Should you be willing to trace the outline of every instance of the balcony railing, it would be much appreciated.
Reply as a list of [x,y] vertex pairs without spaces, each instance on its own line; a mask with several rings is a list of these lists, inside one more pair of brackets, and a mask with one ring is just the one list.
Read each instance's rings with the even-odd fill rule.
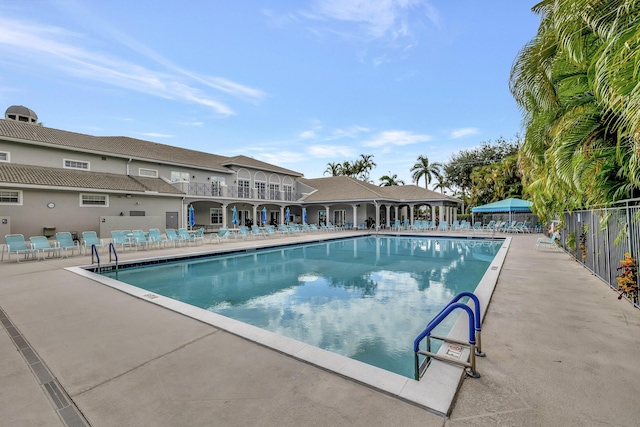
[[226,196],[223,192],[223,188],[216,184],[206,183],[196,183],[188,182],[187,194],[193,196],[204,196],[223,197],[243,199],[283,201],[298,201],[303,195],[299,193],[289,193],[278,191],[259,189],[249,189],[245,187],[231,186],[226,187]]

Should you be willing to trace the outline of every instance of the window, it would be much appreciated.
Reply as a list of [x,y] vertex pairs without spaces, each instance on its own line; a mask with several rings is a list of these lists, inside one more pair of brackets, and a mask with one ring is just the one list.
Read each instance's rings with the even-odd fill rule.
[[7,205],[22,205],[22,191],[16,190],[0,190],[0,204]]
[[108,207],[108,195],[88,194],[80,194],[80,206],[89,207]]
[[64,168],[74,169],[89,170],[90,170],[90,163],[88,162],[76,160],[68,159],[64,159]]
[[288,185],[284,185],[283,188],[285,194],[284,196],[286,201],[292,201],[293,199],[293,187]]
[[256,198],[263,199],[267,198],[266,197],[266,183],[262,182],[255,182],[256,193]]
[[139,168],[139,176],[144,177],[158,178],[158,171],[156,170],[143,168]]
[[249,198],[250,196],[250,182],[247,180],[238,180],[238,197],[245,198]]
[[279,198],[279,191],[280,189],[279,184],[269,184],[269,199],[272,200],[278,200]]
[[171,182],[189,182],[190,180],[190,174],[187,172],[171,171]]
[[221,184],[222,186],[225,182],[225,178],[223,177],[219,177],[211,176],[210,179],[212,187],[212,196],[222,196],[222,189]]
[[220,208],[210,208],[210,213],[211,225],[221,225],[222,223],[222,209]]
[[8,162],[10,161],[9,152],[0,152],[0,162]]

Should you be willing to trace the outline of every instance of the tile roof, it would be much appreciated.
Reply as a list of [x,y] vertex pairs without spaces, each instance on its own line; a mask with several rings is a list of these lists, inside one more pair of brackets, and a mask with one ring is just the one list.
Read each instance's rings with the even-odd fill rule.
[[159,161],[220,171],[231,172],[226,166],[235,164],[249,166],[295,176],[303,176],[298,172],[242,156],[232,158],[138,139],[121,136],[95,136],[60,130],[12,120],[0,119],[0,138],[5,137],[13,138],[25,141],[30,141],[114,155]]
[[374,199],[398,202],[399,201],[415,202],[444,201],[454,203],[461,203],[458,199],[420,187],[413,185],[390,186],[382,187],[352,178],[345,176],[337,176],[313,179],[298,178],[298,181],[317,190],[304,199],[305,202],[324,202],[347,201],[352,202],[373,200]]
[[173,186],[158,178],[152,178],[132,177],[124,175],[48,167],[24,165],[8,163],[0,163],[0,183],[23,185],[31,185],[85,189],[94,189],[133,192],[157,192],[163,194],[173,194],[180,195],[184,194]]

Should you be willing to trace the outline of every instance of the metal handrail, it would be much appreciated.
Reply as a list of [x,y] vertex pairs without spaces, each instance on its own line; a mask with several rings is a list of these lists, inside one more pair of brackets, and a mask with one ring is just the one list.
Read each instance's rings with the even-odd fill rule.
[[[458,364],[467,368],[467,375],[477,379],[480,375],[476,370],[475,356],[483,357],[486,354],[481,351],[481,323],[480,306],[478,298],[472,293],[468,292],[462,292],[455,297],[430,321],[425,329],[418,336],[414,341],[415,380],[419,380],[421,371],[420,356],[426,356],[425,363],[432,358],[444,361],[450,363]],[[430,351],[430,339],[434,338],[463,345],[467,345],[466,343],[449,338],[432,335],[431,331],[436,327],[453,311],[458,308],[460,308],[467,312],[469,323],[469,336],[468,345],[470,349],[470,353],[469,362],[456,360],[434,353]],[[468,305],[457,302],[464,297],[468,297],[472,299],[474,303],[474,311]],[[420,350],[420,343],[426,338],[427,340],[427,351]]]
[[95,255],[97,260],[98,266],[98,271],[100,271],[100,259],[96,244],[92,244],[91,247],[91,252],[92,259],[91,261],[93,265],[94,261],[94,253]]
[[117,279],[118,267],[118,257],[115,246],[113,243],[109,243],[109,262],[112,262],[112,252],[115,259],[115,263],[116,277]]

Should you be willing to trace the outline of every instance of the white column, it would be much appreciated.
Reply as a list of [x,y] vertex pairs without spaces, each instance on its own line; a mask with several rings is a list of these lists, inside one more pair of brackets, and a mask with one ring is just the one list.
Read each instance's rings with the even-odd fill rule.
[[415,205],[410,204],[408,208],[409,210],[410,222],[410,226],[413,226],[414,222],[414,207]]
[[227,228],[227,217],[228,219],[227,210],[228,204],[222,204],[222,226],[223,228]]
[[439,219],[441,225],[444,220],[445,222],[445,208],[442,204],[440,207],[439,205]]
[[355,205],[352,205],[353,215],[353,224],[354,228],[356,228],[358,224],[357,213],[357,205],[353,204]]
[[326,214],[326,224],[327,226],[330,221],[331,223],[330,214],[330,206],[326,205],[328,206],[325,206]]
[[432,204],[431,207],[431,220],[434,224],[435,226],[436,214],[436,209],[435,205]]
[[386,207],[386,214],[385,223],[385,227],[388,228],[390,227],[390,217],[391,207],[388,203],[385,207]]
[[253,219],[253,224],[256,225],[258,224],[257,207],[256,205],[253,205],[253,214],[252,221]]

